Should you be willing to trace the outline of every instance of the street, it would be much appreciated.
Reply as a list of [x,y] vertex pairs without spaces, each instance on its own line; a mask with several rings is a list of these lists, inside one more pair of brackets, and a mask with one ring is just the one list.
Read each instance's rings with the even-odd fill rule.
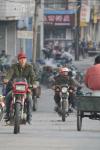
[[37,112],[33,112],[33,118],[32,125],[22,125],[21,128],[21,133],[16,135],[13,134],[13,126],[5,126],[5,122],[4,124],[3,120],[0,124],[0,150],[21,150],[22,148],[25,150],[34,150],[32,149],[41,150],[85,150],[83,149],[90,150],[99,150],[100,148],[100,121],[95,121],[84,118],[82,126],[82,131],[77,131],[77,127],[76,114],[71,114],[67,119],[66,117],[66,122],[62,122],[60,117],[54,112],[54,104],[52,95],[53,95],[52,91],[51,90],[43,89],[41,98],[39,101],[38,107],[38,111]]
[[0,150],[23,150],[21,149],[28,150],[77,150],[99,150],[100,148],[100,121],[92,120],[91,120],[87,118],[83,118],[82,127],[82,131],[77,131],[77,117],[76,112],[71,114],[67,117],[65,122],[62,122],[60,117],[54,112],[54,110],[53,91],[50,89],[46,89],[42,86],[42,91],[41,98],[38,99],[38,110],[35,112],[33,112],[33,116],[32,125],[21,125],[21,129],[20,134],[14,135],[13,132],[13,126],[5,126],[3,119],[0,123]]

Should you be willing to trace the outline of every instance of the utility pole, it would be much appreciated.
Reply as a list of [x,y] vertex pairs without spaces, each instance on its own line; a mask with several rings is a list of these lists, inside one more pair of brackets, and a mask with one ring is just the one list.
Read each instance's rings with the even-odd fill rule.
[[38,5],[40,1],[41,0],[35,0],[35,7],[33,19],[33,45],[32,58],[32,62],[35,63],[36,62],[36,58],[37,44],[37,24],[38,10]]
[[44,0],[41,0],[41,22],[40,27],[41,25],[40,34],[40,57],[42,57],[42,50],[44,47]]
[[79,60],[79,46],[80,32],[80,10],[81,4],[81,0],[77,0],[76,12],[75,17],[76,22],[75,31],[75,60]]

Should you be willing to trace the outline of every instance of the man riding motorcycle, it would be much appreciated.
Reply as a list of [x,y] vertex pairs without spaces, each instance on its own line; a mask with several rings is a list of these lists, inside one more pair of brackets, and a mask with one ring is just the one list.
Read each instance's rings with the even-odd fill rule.
[[[70,75],[69,77],[69,69],[67,67],[63,67],[59,69],[59,74],[55,77],[54,78],[54,84],[53,82],[54,87],[53,88],[57,85],[63,85],[67,84],[69,87],[69,89],[71,93],[71,96],[69,93],[69,103],[71,103],[73,108],[75,108],[75,96],[73,90],[74,92],[75,86],[79,86],[80,85],[76,83],[71,77]],[[57,106],[58,107],[55,107],[56,112],[60,106],[60,95],[59,95],[55,93],[54,98],[55,102]]]
[[[29,64],[27,62],[27,58],[26,54],[23,51],[19,52],[19,53],[17,57],[18,59],[18,63],[12,65],[9,71],[8,71],[6,76],[4,80],[4,83],[7,83],[6,91],[7,93],[5,98],[6,102],[6,114],[5,119],[8,120],[9,120],[10,106],[12,95],[12,81],[16,78],[26,78],[27,81],[29,85],[33,85],[35,81],[35,72],[33,71],[33,67]],[[27,98],[29,103],[28,108],[28,112],[27,116],[28,114],[27,120],[29,124],[31,124],[32,116],[32,96],[31,89],[27,95]]]

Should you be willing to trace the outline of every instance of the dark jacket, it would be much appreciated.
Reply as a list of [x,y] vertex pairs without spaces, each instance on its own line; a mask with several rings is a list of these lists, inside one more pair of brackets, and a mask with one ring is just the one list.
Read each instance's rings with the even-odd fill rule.
[[70,86],[75,86],[75,84],[74,80],[70,77],[69,76],[67,77],[60,75],[59,75],[55,77],[54,80],[54,84],[57,85],[61,85],[68,84]]
[[25,78],[26,78],[27,82],[32,85],[34,82],[35,80],[36,82],[36,78],[35,73],[32,66],[30,64],[26,63],[25,67],[23,69],[19,63],[16,64],[13,64],[10,69],[7,73],[6,77],[5,78],[9,80],[13,80],[15,78],[22,78],[20,77]]

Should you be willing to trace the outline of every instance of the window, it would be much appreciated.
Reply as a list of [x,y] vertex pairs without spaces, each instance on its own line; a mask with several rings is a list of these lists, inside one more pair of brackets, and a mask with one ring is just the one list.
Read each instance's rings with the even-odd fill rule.
[[48,38],[48,39],[51,38],[49,39],[55,38],[59,38],[57,39],[62,38],[66,38],[66,27],[59,27],[55,26],[57,27],[53,27],[49,28],[51,27],[46,27],[45,30],[44,35],[45,33],[45,39]]
[[46,8],[52,8],[57,9],[62,8],[66,8],[67,2],[66,0],[58,0],[60,1],[56,0],[44,0],[45,9]]

